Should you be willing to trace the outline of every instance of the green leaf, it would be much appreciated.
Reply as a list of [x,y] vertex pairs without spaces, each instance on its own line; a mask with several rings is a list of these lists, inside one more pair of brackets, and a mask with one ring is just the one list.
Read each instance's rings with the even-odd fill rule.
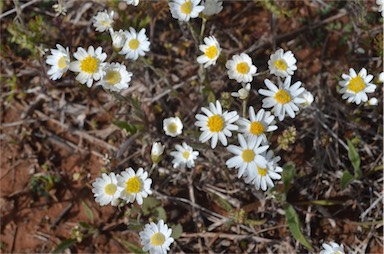
[[285,207],[286,219],[290,230],[295,239],[298,241],[309,250],[313,252],[313,248],[311,245],[302,233],[300,228],[300,224],[298,216],[295,210],[292,205],[288,204]]
[[125,240],[115,237],[116,240],[128,250],[132,253],[142,254],[146,254],[148,252],[144,252],[141,247],[139,247]]
[[357,150],[354,146],[352,142],[348,139],[347,138],[348,148],[348,156],[353,166],[354,170],[354,175],[355,179],[360,179],[362,175],[362,173],[360,167],[360,163],[361,163],[359,154],[358,154]]
[[116,120],[117,121],[113,121],[113,124],[120,128],[121,129],[125,129],[128,133],[133,134],[134,134],[139,130],[137,129],[141,128],[135,125],[129,124],[128,122]]
[[166,212],[164,208],[162,207],[157,207],[155,210],[155,211],[157,215],[158,220],[163,219],[161,220],[166,221]]
[[173,225],[172,228],[172,232],[171,236],[176,240],[180,237],[183,232],[183,229],[181,224],[176,224],[178,225]]
[[142,208],[143,215],[147,216],[148,215],[152,212],[155,207],[160,206],[161,202],[155,198],[153,197],[148,197],[144,199],[143,198],[143,203],[141,208]]
[[207,100],[208,103],[211,103],[209,102],[215,103],[216,99],[216,97],[214,93],[210,90],[209,89]]
[[233,208],[229,202],[222,198],[216,195],[214,196],[213,197],[213,202],[226,211],[229,212],[233,211]]
[[92,211],[88,205],[83,201],[82,200],[82,205],[85,211],[85,213],[89,220],[93,223],[94,221],[94,216]]
[[290,186],[290,184],[293,180],[295,175],[296,175],[295,168],[295,163],[291,162],[289,162],[283,166],[282,179],[283,180],[285,193],[287,193],[288,190]]
[[252,226],[257,226],[265,224],[267,221],[267,219],[260,220],[256,220],[246,219],[244,223],[249,225]]
[[76,241],[77,240],[71,239],[67,239],[63,241],[56,247],[56,248],[53,252],[53,254],[58,254],[63,253],[66,249],[71,247],[75,245]]
[[342,190],[343,190],[354,180],[354,176],[353,176],[348,172],[350,171],[345,170],[343,173],[343,174],[340,181],[340,185]]

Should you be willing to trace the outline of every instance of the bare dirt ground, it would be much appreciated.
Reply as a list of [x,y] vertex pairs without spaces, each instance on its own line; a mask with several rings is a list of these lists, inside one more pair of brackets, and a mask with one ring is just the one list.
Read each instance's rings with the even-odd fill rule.
[[[214,34],[219,40],[226,58],[242,52],[249,53],[260,72],[268,69],[268,56],[280,47],[293,52],[298,61],[294,79],[302,81],[304,87],[314,95],[316,101],[296,117],[279,123],[279,129],[271,136],[271,147],[279,147],[278,137],[292,125],[296,130],[296,140],[286,149],[276,149],[275,153],[282,157],[281,165],[295,163],[295,175],[285,194],[282,181],[277,182],[276,188],[267,194],[238,179],[234,170],[228,170],[224,163],[230,156],[223,146],[213,149],[197,140],[200,133],[194,125],[196,113],[214,97],[226,102],[231,109],[241,111],[241,103],[235,99],[228,99],[228,94],[239,89],[240,85],[228,79],[223,58],[206,72],[211,91],[204,92],[196,58],[199,54],[187,25],[172,18],[166,1],[141,1],[137,8],[117,1],[70,1],[67,15],[55,17],[51,1],[36,1],[27,7],[1,18],[1,152],[0,197],[1,233],[0,248],[2,253],[41,253],[45,252],[108,253],[139,252],[141,248],[138,233],[148,221],[164,218],[171,227],[182,226],[182,231],[171,248],[174,253],[317,253],[323,242],[333,241],[344,244],[347,253],[383,253],[383,247],[383,109],[382,85],[373,80],[378,86],[374,94],[380,103],[376,106],[348,104],[337,91],[341,74],[352,68],[359,70],[363,67],[376,77],[383,69],[382,19],[372,1],[224,1],[224,11],[208,20],[205,35]],[[116,28],[146,27],[151,43],[151,50],[144,61],[129,62],[128,67],[134,76],[129,88],[116,97],[99,87],[88,88],[76,82],[73,73],[68,73],[57,82],[49,79],[42,49],[54,48],[56,43],[70,47],[72,54],[77,47],[102,46],[109,56],[113,51],[108,33],[95,32],[90,18],[103,9],[113,9],[116,13]],[[151,169],[150,151],[153,141],[161,141],[166,147],[165,156],[152,175],[154,195],[144,210],[136,204],[118,208],[110,206],[101,207],[94,201],[91,183],[105,171],[120,172],[128,167]],[[184,140],[201,153],[194,168],[185,170],[173,169],[169,152]],[[343,170],[355,173],[348,155],[347,139],[351,140],[360,155],[362,176],[354,180],[343,190],[340,185]],[[314,248],[311,252],[293,237],[286,220],[284,206],[287,202],[294,207],[298,215],[301,231]],[[173,139],[165,135],[162,128],[163,118],[179,115],[184,125],[183,135]],[[262,97],[256,92],[270,76],[255,76],[248,104],[260,109]],[[3,13],[25,3],[21,0],[1,2]],[[200,27],[201,19],[190,21],[196,27]],[[119,56],[116,61],[127,61]],[[282,202],[283,192],[287,200]]]

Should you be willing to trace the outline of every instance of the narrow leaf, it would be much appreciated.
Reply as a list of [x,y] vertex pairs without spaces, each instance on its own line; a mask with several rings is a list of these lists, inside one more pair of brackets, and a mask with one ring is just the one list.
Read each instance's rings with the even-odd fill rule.
[[293,162],[289,162],[283,166],[282,178],[284,185],[285,193],[288,191],[290,184],[293,180],[295,175],[295,165]]
[[94,221],[94,216],[92,211],[87,204],[83,201],[82,202],[82,206],[84,207],[85,213],[89,220],[93,223]]
[[343,190],[354,180],[354,176],[352,176],[346,169],[343,173],[342,177],[341,175],[340,184],[342,190]]
[[137,132],[138,128],[137,126],[130,124],[124,121],[120,121],[116,120],[117,121],[113,121],[113,124],[120,128],[121,129],[125,129],[128,133],[133,134],[135,134]]
[[359,179],[361,178],[362,174],[360,167],[361,160],[356,148],[354,146],[352,142],[348,139],[347,138],[348,148],[348,157],[352,164],[354,169],[354,173],[355,179]]
[[58,254],[62,253],[67,249],[73,246],[74,244],[75,246],[76,240],[72,239],[67,239],[63,241],[62,241],[53,252],[53,254]]
[[311,245],[302,233],[300,228],[300,224],[298,216],[295,210],[292,205],[288,204],[287,204],[285,208],[286,218],[289,228],[292,234],[297,241],[298,241],[309,250],[313,252],[313,248]]

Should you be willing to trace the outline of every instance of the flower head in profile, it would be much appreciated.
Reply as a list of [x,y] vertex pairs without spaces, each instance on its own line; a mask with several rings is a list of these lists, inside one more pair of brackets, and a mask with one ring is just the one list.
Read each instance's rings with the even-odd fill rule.
[[374,97],[375,98],[372,98],[368,100],[368,105],[373,106],[377,106],[378,104],[378,99]]
[[118,52],[122,49],[126,41],[126,38],[125,31],[121,30],[121,29],[118,31],[113,31],[113,29],[110,29],[110,32],[112,40],[112,45],[115,51]]
[[101,80],[95,84],[97,85],[101,85],[105,89],[118,92],[129,87],[129,82],[131,81],[132,73],[127,71],[125,66],[124,64],[116,63],[112,63],[110,64],[108,63],[104,66],[103,71],[103,75]]
[[123,189],[123,188],[118,186],[116,175],[113,172],[109,174],[103,173],[101,177],[97,178],[92,184],[93,188],[92,191],[94,194],[95,200],[102,206],[106,205],[110,203],[115,204],[117,203],[120,196],[120,194]]
[[314,97],[313,97],[312,93],[307,90],[303,90],[305,91],[299,95],[299,97],[304,99],[306,101],[303,103],[299,105],[303,108],[309,107],[312,103],[314,101]]
[[340,245],[334,242],[330,242],[329,244],[325,243],[322,244],[322,247],[325,249],[320,251],[320,254],[345,254],[343,245]]
[[189,168],[194,167],[195,164],[194,161],[200,153],[197,151],[193,151],[192,147],[188,146],[184,141],[181,145],[176,145],[176,151],[174,151],[170,153],[174,158],[172,162],[174,168],[187,166]]
[[145,33],[147,31],[143,28],[137,33],[135,29],[131,27],[130,26],[129,31],[125,31],[125,34],[126,40],[122,50],[118,53],[124,55],[125,53],[125,58],[128,59],[137,60],[139,56],[144,56],[146,51],[147,53],[149,50],[150,43]]
[[248,98],[251,87],[251,85],[250,83],[244,84],[243,82],[242,86],[243,87],[236,92],[232,92],[231,95],[232,96],[236,98],[240,98],[242,100],[246,100]]
[[150,189],[152,183],[152,179],[148,178],[148,173],[143,170],[143,168],[139,168],[136,173],[132,168],[127,168],[125,171],[121,172],[121,175],[117,176],[118,186],[123,189],[121,193],[120,198],[124,200],[129,203],[133,203],[136,200],[139,205],[142,205],[144,197],[145,198],[150,194],[152,194],[152,191]]
[[103,32],[110,29],[112,27],[113,19],[114,12],[112,10],[109,14],[106,10],[96,13],[98,14],[93,17],[93,24],[95,28],[96,26],[96,31],[101,32]]
[[125,2],[129,5],[137,6],[139,4],[139,0],[125,0]]
[[154,142],[152,146],[151,153],[151,159],[154,164],[158,164],[161,160],[162,155],[164,151],[164,145],[161,144],[161,142]]
[[284,120],[286,112],[291,118],[295,118],[295,112],[300,110],[297,105],[305,102],[306,101],[298,96],[305,90],[301,86],[301,82],[299,81],[295,82],[291,87],[291,76],[288,76],[285,80],[283,85],[280,85],[279,88],[266,78],[264,81],[265,85],[269,88],[269,90],[261,89],[258,90],[259,93],[268,97],[263,99],[262,108],[269,108],[273,107],[273,113],[280,121]]
[[381,12],[382,17],[384,17],[384,0],[376,0],[376,4],[379,6],[378,11]]
[[293,75],[295,70],[297,70],[296,61],[295,57],[291,51],[288,51],[284,53],[284,49],[278,49],[275,53],[270,56],[270,61],[269,59],[268,64],[270,71],[270,73],[280,77],[285,77]]
[[206,44],[202,44],[199,46],[200,52],[201,50],[204,54],[198,57],[197,58],[197,62],[201,64],[203,64],[206,69],[208,66],[216,64],[216,60],[217,60],[221,52],[221,50],[220,46],[218,42],[214,36],[204,37],[204,43]]
[[379,78],[378,78],[381,83],[384,83],[384,72],[382,72],[379,74]]
[[358,105],[362,102],[367,102],[368,98],[367,93],[372,93],[376,90],[376,85],[370,82],[373,80],[373,75],[367,74],[367,70],[363,67],[357,75],[356,71],[350,67],[349,74],[342,74],[343,81],[339,81],[339,85],[342,87],[339,92],[342,94],[342,98],[347,100],[350,104],[352,102]]
[[270,112],[260,109],[256,115],[254,109],[251,105],[249,108],[249,114],[250,120],[244,118],[240,118],[237,122],[239,125],[239,132],[241,132],[247,137],[254,137],[256,138],[261,136],[263,143],[268,143],[266,135],[267,132],[271,132],[279,128],[275,125],[274,116]]
[[174,0],[170,2],[169,1],[170,12],[171,10],[172,17],[181,21],[185,21],[187,22],[192,18],[196,18],[200,15],[198,14],[203,11],[204,7],[204,6],[199,5],[199,4],[201,0]]
[[243,53],[239,54],[241,55],[234,55],[231,60],[228,60],[226,64],[227,72],[230,79],[235,79],[237,82],[242,83],[240,82],[248,83],[252,81],[253,80],[253,76],[252,75],[256,73],[257,69],[252,63],[252,59],[247,54]]
[[267,161],[266,167],[255,166],[256,167],[246,171],[244,175],[245,179],[244,179],[246,183],[254,184],[257,190],[261,189],[264,191],[275,186],[273,180],[280,180],[281,176],[280,174],[283,170],[277,163],[281,160],[280,156],[273,157],[273,153],[271,150],[266,153],[263,153]]
[[70,62],[70,58],[69,47],[65,48],[59,44],[56,44],[57,49],[51,49],[51,55],[48,56],[46,62],[48,64],[52,66],[51,67],[48,71],[47,73],[53,81],[61,78],[64,73],[69,69]]
[[88,87],[92,86],[94,80],[99,81],[103,74],[103,68],[106,63],[103,63],[107,56],[105,52],[104,54],[101,47],[99,47],[95,50],[93,46],[89,46],[87,52],[83,47],[78,47],[77,51],[73,55],[78,61],[71,62],[69,69],[75,72],[80,72],[75,78],[82,84],[86,83]]
[[227,137],[231,137],[232,135],[231,131],[235,131],[238,130],[238,126],[233,123],[238,120],[239,117],[236,111],[227,112],[229,111],[223,112],[220,102],[217,99],[216,106],[211,102],[209,105],[209,109],[204,107],[201,108],[201,109],[205,115],[199,114],[196,115],[196,119],[199,120],[195,122],[195,126],[199,127],[202,132],[198,140],[203,143],[211,139],[211,146],[213,150],[216,147],[218,140],[225,146],[227,145]]
[[183,125],[179,117],[175,116],[177,117],[172,117],[164,119],[163,122],[163,129],[166,135],[173,137],[175,137],[181,134],[182,133]]
[[238,176],[239,178],[244,174],[245,170],[249,171],[253,169],[257,166],[263,168],[267,166],[267,161],[262,153],[268,149],[269,145],[260,146],[262,142],[261,137],[248,137],[246,140],[242,134],[238,134],[238,139],[241,146],[229,145],[227,150],[235,155],[235,156],[226,161],[227,168],[238,168]]
[[221,12],[223,8],[223,1],[221,0],[203,0],[202,3],[202,4],[205,8],[204,7],[203,13],[204,15],[209,16],[215,15]]
[[151,254],[166,254],[170,250],[170,246],[175,240],[171,237],[172,229],[165,224],[163,220],[161,220],[156,224],[153,221],[145,225],[144,230],[139,233],[141,239],[141,243],[144,251],[148,251]]

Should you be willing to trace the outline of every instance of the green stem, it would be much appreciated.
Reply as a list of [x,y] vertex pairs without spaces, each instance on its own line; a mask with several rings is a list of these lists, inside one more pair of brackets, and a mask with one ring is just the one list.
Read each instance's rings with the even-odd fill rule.
[[191,23],[192,22],[187,22],[188,27],[190,31],[195,42],[197,49],[199,46],[199,41],[198,41],[196,32]]
[[245,119],[246,117],[246,111],[247,103],[247,99],[243,99],[245,100],[242,100],[242,115]]
[[264,75],[269,73],[269,69],[267,70],[265,70],[265,71],[253,74],[252,76],[259,76]]
[[206,24],[207,20],[205,17],[202,17],[202,24],[200,32],[200,44],[203,40],[203,37]]

